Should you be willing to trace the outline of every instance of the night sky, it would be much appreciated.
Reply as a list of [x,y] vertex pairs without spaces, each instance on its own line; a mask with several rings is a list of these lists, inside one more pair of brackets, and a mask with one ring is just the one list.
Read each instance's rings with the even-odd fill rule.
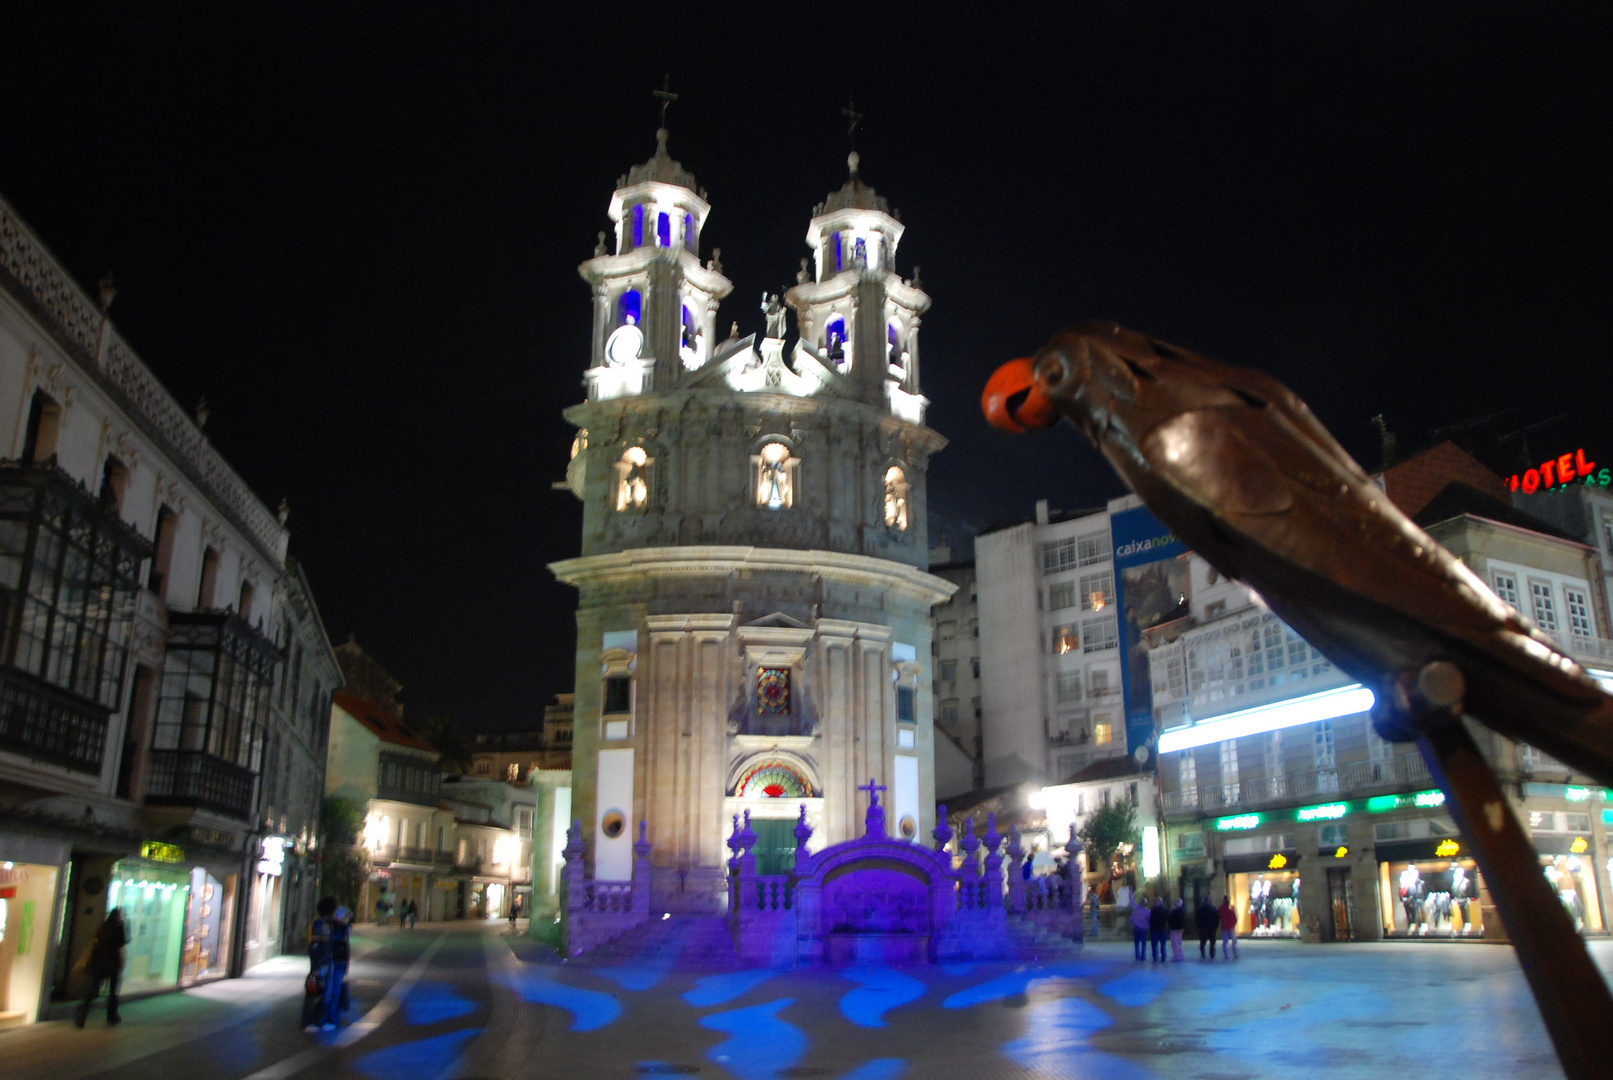
[[1524,425],[1534,460],[1579,447],[1613,464],[1602,420],[1613,343],[1612,20],[1606,4],[1093,3],[1023,5],[791,4],[798,16],[768,15],[764,6],[576,5],[216,5],[206,17],[149,11],[153,5],[27,5],[9,13],[0,76],[0,189],[86,287],[115,272],[114,321],[183,405],[207,395],[210,438],[269,505],[290,499],[293,553],[306,565],[334,643],[352,634],[403,682],[412,717],[439,711],[486,730],[530,724],[572,678],[575,593],[554,583],[546,563],[576,554],[580,504],[558,491],[572,434],[559,410],[581,398],[590,322],[588,293],[574,267],[590,255],[617,176],[653,152],[661,74],[672,77],[671,151],[710,192],[703,257],[716,245],[735,287],[717,323],[760,331],[759,294],[793,284],[812,207],[845,181],[847,98],[868,116],[856,139],[864,177],[903,212],[902,275],[918,264],[935,304],[920,333],[930,424],[952,441],[930,469],[931,534],[963,547],[988,523],[1029,515],[1037,497],[1073,510],[1121,493],[1112,472],[1070,429],[1014,439],[984,426],[977,396],[991,368],[1081,317],[1107,317],[1219,359],[1267,370],[1290,384],[1369,470],[1381,464],[1370,417],[1382,411],[1406,448],[1426,446],[1440,429],[1503,412],[1456,435],[1497,469],[1516,470]]

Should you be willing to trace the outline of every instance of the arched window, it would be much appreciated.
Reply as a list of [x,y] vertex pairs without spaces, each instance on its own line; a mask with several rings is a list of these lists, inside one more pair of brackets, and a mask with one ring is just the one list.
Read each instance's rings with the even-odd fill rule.
[[855,239],[854,252],[854,264],[860,267],[865,267],[868,265],[866,241],[860,237]]
[[845,358],[845,341],[846,329],[844,319],[839,316],[833,316],[826,325],[823,347],[825,353],[831,362],[843,370]]
[[632,241],[634,249],[643,246],[644,238],[644,208],[643,203],[633,206],[632,217]]
[[735,795],[739,797],[792,798],[811,798],[814,794],[810,781],[797,769],[789,763],[778,760],[762,760],[752,765],[743,772],[735,786]]
[[843,251],[841,234],[838,232],[832,234],[832,242],[835,272],[838,273],[842,271],[843,267]]
[[756,463],[756,506],[770,509],[786,509],[793,506],[795,468],[798,463],[791,455],[789,447],[781,442],[769,442],[762,447],[757,457],[753,459]]
[[688,350],[694,350],[696,346],[697,330],[694,314],[688,304],[683,304],[681,309],[682,315],[682,322],[680,342],[680,348]]
[[215,605],[217,577],[220,559],[218,551],[209,546],[204,549],[200,581],[198,592],[197,607],[201,609],[212,609]]
[[38,462],[46,460],[56,453],[62,417],[62,408],[53,398],[41,391],[35,391],[30,408],[22,457],[24,462]]
[[909,521],[908,484],[904,471],[899,466],[891,466],[886,472],[884,478],[884,518],[886,526],[900,530],[906,530]]
[[685,213],[684,218],[683,240],[685,248],[691,252],[697,252],[698,239],[694,219],[692,213]]
[[898,325],[894,319],[888,323],[888,363],[893,366],[900,367],[902,362]]
[[644,509],[647,504],[648,488],[647,482],[648,468],[652,461],[642,446],[632,446],[625,450],[617,464],[618,475],[615,508],[619,511]]
[[660,212],[657,219],[657,239],[660,246],[666,248],[671,247],[671,219],[668,213]]
[[642,300],[641,295],[637,290],[629,289],[621,294],[618,300],[617,309],[617,325],[637,324],[641,318]]

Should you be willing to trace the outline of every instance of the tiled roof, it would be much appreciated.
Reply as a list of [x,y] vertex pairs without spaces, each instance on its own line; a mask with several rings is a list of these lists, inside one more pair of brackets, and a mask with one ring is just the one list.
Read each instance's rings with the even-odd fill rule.
[[1503,479],[1452,442],[1445,441],[1385,470],[1382,474],[1385,490],[1390,500],[1409,517],[1415,517],[1440,493],[1453,482],[1459,482],[1510,505],[1512,495]]
[[334,702],[387,743],[436,753],[430,743],[404,726],[401,722],[380,706],[351,694],[338,691],[333,696]]
[[1110,780],[1120,777],[1140,774],[1144,771],[1130,755],[1121,754],[1095,760],[1060,783],[1071,784]]

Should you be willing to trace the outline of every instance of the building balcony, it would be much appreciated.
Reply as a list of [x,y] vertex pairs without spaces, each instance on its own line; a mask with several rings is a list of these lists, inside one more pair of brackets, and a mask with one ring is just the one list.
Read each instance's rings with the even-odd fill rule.
[[1433,785],[1433,779],[1420,754],[1412,753],[1381,761],[1348,762],[1332,768],[1308,770],[1271,777],[1257,777],[1230,784],[1211,785],[1165,792],[1161,795],[1166,816],[1214,814],[1277,804],[1309,802],[1376,790],[1421,788]]
[[106,711],[76,695],[60,690],[24,673],[0,668],[0,749],[93,775],[100,773],[109,717]]
[[393,845],[384,845],[370,851],[370,861],[376,865],[389,865],[393,863],[404,863],[425,866],[452,866],[455,854],[451,851],[440,851],[430,848]]
[[200,751],[152,750],[146,800],[149,804],[189,806],[210,810],[245,821],[251,819],[255,776],[249,769]]
[[376,799],[414,804],[434,808],[438,805],[439,798],[436,792],[391,785],[378,785]]
[[1572,656],[1579,660],[1584,661],[1613,663],[1613,641],[1597,637],[1588,637],[1577,634],[1570,634],[1561,636],[1558,640]]

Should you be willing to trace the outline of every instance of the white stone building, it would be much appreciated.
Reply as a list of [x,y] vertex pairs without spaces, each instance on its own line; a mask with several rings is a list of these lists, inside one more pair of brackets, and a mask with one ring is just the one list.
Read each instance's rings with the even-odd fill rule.
[[987,788],[1016,783],[1055,784],[1097,760],[1127,754],[1109,511],[1103,509],[1075,512],[1050,512],[1045,500],[1037,503],[1035,519],[992,527],[975,538],[985,782]]
[[[934,823],[930,607],[951,595],[953,585],[926,573],[925,475],[929,459],[945,442],[925,425],[917,333],[928,295],[894,270],[905,226],[857,172],[815,210],[807,230],[808,258],[784,298],[764,298],[765,335],[717,340],[716,307],[732,288],[716,258],[701,262],[699,238],[710,208],[689,173],[668,156],[664,130],[652,159],[622,177],[608,207],[614,232],[579,269],[593,293],[593,340],[584,378],[588,400],[565,411],[579,431],[567,483],[585,506],[581,555],[551,568],[579,591],[572,804],[596,880],[628,881],[640,820],[652,843],[652,901],[662,910],[716,910],[726,902],[726,841],[734,814],[751,811],[759,862],[768,872],[794,848],[793,819],[804,802],[819,845],[848,839],[860,831],[866,797],[855,789],[871,778],[888,786],[892,833],[920,841]],[[800,322],[797,340],[786,342],[789,310]]]
[[283,947],[299,947],[322,784],[327,697],[340,680],[305,581],[287,558],[287,524],[248,488],[120,334],[109,316],[110,282],[93,298],[76,284],[10,205],[0,201],[0,503],[0,921],[8,928],[0,979],[0,1016],[23,1022],[36,1018],[49,996],[79,991],[71,961],[83,955],[108,908],[121,908],[136,942],[123,978],[125,993],[172,987],[240,971]]

